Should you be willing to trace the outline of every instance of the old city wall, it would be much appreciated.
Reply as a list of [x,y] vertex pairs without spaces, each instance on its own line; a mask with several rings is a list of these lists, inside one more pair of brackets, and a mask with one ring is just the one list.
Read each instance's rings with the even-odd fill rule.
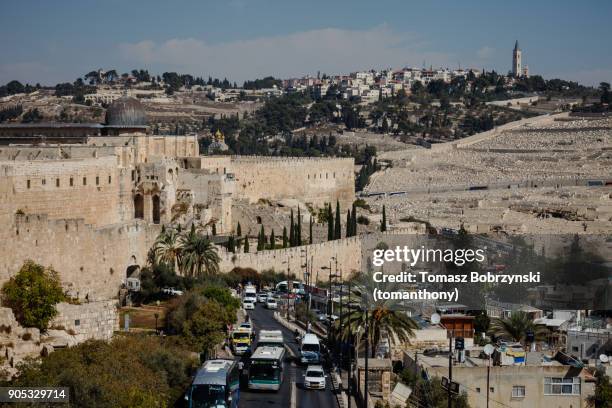
[[317,207],[321,207],[326,203],[338,200],[345,206],[351,204],[354,199],[354,159],[285,158],[257,157],[238,156],[231,159],[231,170],[236,179],[236,196],[254,202],[260,199],[280,200],[288,198],[298,199]]
[[[329,272],[320,268],[324,266],[329,267],[331,258],[336,257],[338,261],[339,272],[346,276],[354,270],[361,270],[361,240],[358,236],[321,243],[291,248],[263,251],[258,253],[238,254],[230,253],[220,250],[221,259],[220,268],[221,272],[229,272],[235,267],[249,267],[261,272],[265,270],[288,271],[295,274],[302,280],[306,258],[314,273],[313,280],[327,281]],[[332,265],[335,269],[335,259]]]
[[321,281],[328,281],[329,270],[322,270],[322,267],[329,267],[331,261],[335,272],[336,257],[339,270],[345,277],[353,271],[367,270],[371,252],[379,242],[384,242],[389,247],[417,242],[421,243],[427,237],[424,224],[416,223],[411,223],[405,228],[397,229],[383,233],[376,233],[290,248],[263,251],[254,253],[230,253],[220,248],[221,261],[219,266],[222,272],[228,272],[235,267],[249,267],[261,272],[270,269],[277,271],[289,271],[296,274],[299,279],[303,278],[304,266],[306,258],[315,275],[313,279]]
[[135,157],[137,163],[146,163],[154,160],[166,158],[173,158],[187,156],[199,156],[199,148],[197,136],[165,136],[139,135],[134,137]]
[[129,194],[125,191],[127,187],[121,179],[126,177],[126,173],[117,167],[115,155],[105,157],[71,160],[4,161],[0,163],[0,220],[8,221],[15,213],[30,213],[47,214],[50,219],[65,218],[82,218],[86,223],[94,225],[105,225],[119,222],[131,218]]
[[127,267],[133,265],[144,265],[148,251],[159,232],[161,226],[148,224],[142,221],[134,221],[97,228],[81,219],[50,219],[45,215],[25,214],[27,215],[14,215],[13,221],[0,230],[0,238],[4,244],[0,247],[0,285],[17,272],[25,260],[30,259],[40,264],[52,267],[57,270],[64,285],[76,298],[93,300],[115,298],[121,285],[125,280]]

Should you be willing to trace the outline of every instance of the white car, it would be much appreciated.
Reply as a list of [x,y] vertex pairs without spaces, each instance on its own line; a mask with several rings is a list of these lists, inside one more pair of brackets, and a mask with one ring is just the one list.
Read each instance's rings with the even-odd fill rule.
[[272,297],[268,297],[266,301],[266,308],[269,309],[277,309],[278,307],[278,305],[276,301],[277,300]]
[[162,289],[162,293],[174,296],[179,296],[183,295],[183,291],[171,287],[169,288],[164,288]]
[[257,299],[258,303],[266,303],[266,302],[268,298],[268,293],[262,292],[257,295]]
[[251,299],[244,299],[243,302],[243,309],[246,310],[254,310],[255,308],[255,304],[253,300]]
[[309,389],[320,389],[324,390],[326,387],[326,376],[323,369],[321,365],[309,365],[306,369],[304,377],[304,388]]

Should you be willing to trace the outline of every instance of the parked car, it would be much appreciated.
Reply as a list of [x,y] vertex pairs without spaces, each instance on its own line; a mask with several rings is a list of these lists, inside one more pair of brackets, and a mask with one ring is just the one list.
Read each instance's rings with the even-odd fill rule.
[[278,307],[278,303],[275,301],[277,300],[272,297],[269,297],[266,302],[266,308],[269,309],[277,309]]
[[268,297],[269,296],[267,292],[260,292],[257,296],[257,302],[259,303],[263,303],[265,304]]
[[164,288],[162,289],[162,293],[167,294],[173,296],[179,296],[183,295],[183,291],[170,287],[166,288]]
[[320,389],[324,390],[326,387],[326,376],[323,369],[321,365],[309,365],[306,370],[304,377],[304,388],[309,389]]

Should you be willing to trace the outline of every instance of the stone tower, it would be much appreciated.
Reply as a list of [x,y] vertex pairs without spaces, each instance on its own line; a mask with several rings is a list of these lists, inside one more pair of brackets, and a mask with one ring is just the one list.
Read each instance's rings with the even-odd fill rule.
[[513,51],[513,55],[512,72],[513,76],[518,77],[522,75],[522,53],[519,47],[518,40],[515,42],[515,46]]

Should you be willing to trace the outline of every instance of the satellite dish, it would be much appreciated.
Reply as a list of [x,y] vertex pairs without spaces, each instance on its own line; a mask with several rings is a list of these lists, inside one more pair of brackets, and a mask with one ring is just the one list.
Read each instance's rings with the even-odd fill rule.
[[608,363],[610,361],[609,357],[605,354],[602,354],[599,356],[599,360],[604,363]]
[[484,347],[484,353],[489,356],[491,356],[495,350],[495,347],[491,344],[486,344]]
[[435,325],[439,324],[441,319],[439,314],[437,313],[435,313],[431,315],[430,319],[431,323]]

